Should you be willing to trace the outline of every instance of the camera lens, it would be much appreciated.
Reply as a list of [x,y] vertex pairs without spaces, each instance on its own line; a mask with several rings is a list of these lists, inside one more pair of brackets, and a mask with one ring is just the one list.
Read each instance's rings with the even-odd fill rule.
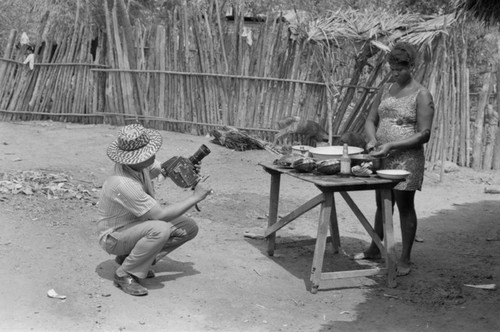
[[207,146],[203,144],[203,145],[199,146],[201,147],[188,159],[192,162],[190,163],[196,164],[200,163],[202,159],[208,155],[211,151],[210,150]]

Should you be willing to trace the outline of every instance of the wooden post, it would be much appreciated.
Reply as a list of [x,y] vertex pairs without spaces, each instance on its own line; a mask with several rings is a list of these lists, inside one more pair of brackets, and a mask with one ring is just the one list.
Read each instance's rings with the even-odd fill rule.
[[494,152],[496,138],[498,126],[498,114],[491,104],[487,104],[486,121],[485,146],[483,161],[483,169],[488,170],[492,169],[492,164]]
[[477,111],[474,124],[475,130],[474,136],[472,168],[476,170],[482,169],[483,136],[484,128],[485,113],[485,109],[489,101],[489,97],[491,90],[491,72],[488,72],[483,75],[483,85],[482,89],[480,93]]
[[440,112],[442,115],[441,119],[443,123],[442,129],[443,129],[440,156],[441,163],[440,172],[440,181],[443,181],[444,175],[444,169],[446,158],[446,154],[448,138],[450,118],[446,115],[450,112],[448,100],[448,94],[449,70],[450,66],[446,35],[443,35],[442,39],[443,47],[443,59],[442,74],[440,77],[443,83],[443,87],[442,102],[439,107],[444,108]]
[[[492,169],[496,170],[500,169],[500,135],[497,130],[494,148],[492,164]],[[496,75],[496,86],[497,90],[496,97],[496,108],[497,116],[500,115],[500,61],[497,62]],[[499,40],[497,44],[498,52],[500,52],[500,42]],[[497,125],[498,127],[498,122]]]
[[[469,90],[470,74],[469,69],[465,67],[465,106],[463,114],[464,114],[465,130],[466,135],[465,136],[465,145],[466,143],[465,150],[466,162],[464,166],[469,167],[471,166],[470,156],[469,152],[471,147],[471,141],[470,118],[470,105]],[[464,65],[465,66],[465,62]]]

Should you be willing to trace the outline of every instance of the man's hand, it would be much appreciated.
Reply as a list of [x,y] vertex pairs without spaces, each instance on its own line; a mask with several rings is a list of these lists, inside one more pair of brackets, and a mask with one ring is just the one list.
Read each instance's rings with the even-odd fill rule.
[[194,164],[193,165],[193,169],[195,173],[199,174],[201,169],[201,161],[200,163]]
[[211,187],[204,184],[198,183],[194,189],[194,191],[193,195],[196,196],[199,201],[203,200],[209,195],[213,193],[213,191]]

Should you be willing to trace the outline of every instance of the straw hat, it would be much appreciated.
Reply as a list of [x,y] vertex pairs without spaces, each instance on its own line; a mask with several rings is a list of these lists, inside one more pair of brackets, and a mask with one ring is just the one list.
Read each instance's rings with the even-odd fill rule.
[[162,138],[158,131],[144,128],[141,124],[131,124],[120,129],[117,139],[111,143],[107,150],[107,154],[110,159],[117,163],[127,165],[135,165],[147,160],[157,153],[162,144]]

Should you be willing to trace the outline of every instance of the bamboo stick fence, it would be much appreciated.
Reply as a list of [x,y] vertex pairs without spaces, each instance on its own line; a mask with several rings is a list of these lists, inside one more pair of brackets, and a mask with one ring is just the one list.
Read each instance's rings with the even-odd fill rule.
[[[287,26],[279,20],[270,20],[252,29],[253,37],[243,37],[244,19],[238,16],[231,27],[213,18],[214,13],[191,15],[184,9],[179,9],[164,26],[136,27],[133,38],[136,54],[128,54],[124,32],[120,29],[116,12],[104,6],[108,19],[105,32],[95,31],[84,24],[76,26],[74,32],[47,43],[46,48],[36,48],[37,62],[32,72],[22,65],[25,56],[14,47],[18,35],[12,32],[0,66],[0,119],[5,121],[49,119],[85,123],[110,123],[116,125],[139,121],[157,129],[205,135],[215,128],[229,126],[247,130],[257,137],[271,141],[276,131],[277,120],[292,115],[317,121],[327,130],[331,127],[335,129],[334,134],[350,131],[362,132],[365,119],[375,93],[386,80],[383,53],[369,60],[372,67],[369,73],[362,72],[355,85],[350,85],[354,61],[349,54],[337,54],[331,76],[325,77],[321,67],[326,64],[317,49],[304,41],[290,42]],[[476,128],[484,116],[488,102],[481,103],[475,114],[471,114],[467,65],[466,34],[459,28],[450,30],[450,34],[435,45],[433,59],[417,68],[416,77],[433,93],[436,109],[431,139],[427,145],[426,158],[431,165],[447,160],[471,168],[474,160],[482,159],[479,167],[492,167],[491,146],[495,141],[489,129]],[[489,153],[482,147],[478,156],[472,155],[478,145],[488,141],[490,145]],[[131,69],[129,56],[133,56],[137,67]],[[495,127],[495,121],[487,121],[486,126]],[[92,49],[92,40],[98,40],[97,47]]]
[[[14,120],[33,120],[50,119],[62,121],[89,123],[95,123],[95,117],[103,117],[97,113],[103,106],[104,100],[98,75],[90,70],[94,67],[107,67],[91,61],[90,44],[82,41],[87,39],[85,30],[81,29],[70,38],[62,38],[56,42],[57,46],[55,53],[53,53],[52,43],[48,47],[34,49],[41,62],[37,62],[33,70],[29,69],[27,65],[23,65],[24,56],[21,51],[16,51],[14,45],[17,33],[12,31],[5,54],[5,59],[0,60],[0,101],[1,119],[5,121]],[[46,62],[50,57],[52,62]],[[74,54],[72,58],[67,55]]]
[[[186,10],[176,13],[182,17],[168,26],[159,26],[152,29],[137,29],[135,39],[139,41],[136,56],[138,70],[129,68],[122,43],[125,39],[116,33],[119,29],[116,19],[110,20],[113,24],[108,27],[109,43],[108,63],[117,63],[114,69],[95,68],[91,71],[107,74],[107,92],[111,95],[104,111],[111,121],[126,121],[122,115],[136,114],[141,119],[161,129],[194,132],[204,135],[214,127],[228,125],[237,127],[258,129],[257,134],[267,139],[276,131],[275,125],[280,118],[291,115],[298,115],[325,124],[327,115],[325,83],[308,79],[314,70],[312,60],[302,56],[306,45],[289,44],[283,23],[273,21],[261,26],[256,34],[261,37],[251,46],[241,37],[240,30],[230,34],[220,32],[221,28],[210,23],[206,15],[203,20],[188,17]],[[140,81],[139,97],[134,101],[128,97],[135,81]],[[236,29],[240,29],[242,20],[235,23]],[[192,33],[174,34],[175,31]],[[183,26],[187,21],[190,26]]]
[[[467,66],[467,35],[462,26],[451,29],[449,36],[439,41],[433,61],[419,69],[424,73],[421,80],[429,89],[433,96],[435,105],[436,106],[431,139],[427,145],[426,152],[426,159],[432,166],[445,161],[450,161],[459,165],[476,169],[492,169],[493,165],[492,159],[499,158],[499,146],[493,147],[498,126],[498,111],[493,111],[493,107],[500,111],[496,98],[490,98],[494,75],[486,72],[483,77],[483,88],[478,96],[475,108],[471,104],[471,94],[469,90],[469,72]],[[490,113],[485,112],[490,109]],[[490,118],[488,122],[487,114]],[[497,165],[494,169],[499,169]]]

